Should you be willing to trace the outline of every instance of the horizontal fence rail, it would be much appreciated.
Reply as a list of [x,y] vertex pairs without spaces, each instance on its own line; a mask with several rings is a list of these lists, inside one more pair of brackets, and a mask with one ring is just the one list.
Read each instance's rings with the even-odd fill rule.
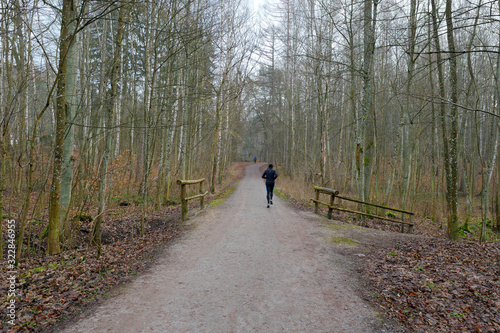
[[[208,193],[209,191],[203,192],[203,183],[206,179],[204,178],[196,180],[177,180],[177,184],[181,186],[180,198],[181,202],[181,220],[186,222],[188,213],[188,201],[199,198],[200,200],[200,210],[204,209],[204,198]],[[187,185],[195,185],[199,184],[199,194],[193,196],[187,197]]]
[[[342,196],[339,195],[339,191],[333,190],[332,189],[315,186],[314,188],[315,192],[315,198],[310,200],[315,203],[315,214],[319,214],[319,204],[324,205],[328,207],[328,213],[327,215],[328,219],[332,219],[332,214],[333,210],[352,213],[388,221],[401,224],[401,232],[404,232],[404,226],[408,225],[408,233],[412,233],[414,224],[411,220],[414,213],[407,211],[376,204],[370,203],[355,199]],[[336,199],[349,201],[365,205],[375,207],[394,212],[401,213],[401,218],[381,216],[371,213],[367,213],[344,208],[339,207],[338,205],[334,205]],[[320,194],[325,194],[330,196],[329,203],[320,201]],[[409,216],[409,221],[404,221],[405,214]]]

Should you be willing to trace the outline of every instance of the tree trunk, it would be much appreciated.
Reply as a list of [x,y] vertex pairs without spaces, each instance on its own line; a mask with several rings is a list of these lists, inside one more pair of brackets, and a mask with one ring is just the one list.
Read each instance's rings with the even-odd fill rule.
[[[487,177],[486,181],[483,185],[483,209],[482,226],[480,238],[480,242],[484,242],[486,239],[486,227],[489,208],[489,190],[491,183],[499,150],[500,124],[499,118],[500,116],[500,108],[499,104],[500,102],[500,45],[499,43],[496,64],[495,87],[494,97],[495,95],[496,117],[492,117],[492,127],[490,133],[490,141],[495,142],[491,150],[491,157],[488,166]],[[499,0],[498,5],[500,11],[500,0]],[[498,40],[500,43],[500,34]]]
[[165,155],[166,155],[165,168],[165,176],[164,201],[164,205],[166,205],[170,197],[171,160],[171,154],[172,146],[174,142],[174,139],[176,119],[178,112],[174,109],[173,109],[170,116],[169,124],[166,128],[170,130],[169,135],[166,136],[165,140],[167,140],[167,145]]
[[[500,164],[497,160],[497,166],[496,171],[497,169],[496,177],[496,181],[494,186],[495,192],[494,190],[495,202],[495,210],[496,214],[495,218],[496,222],[495,225],[495,229],[496,231],[500,231]],[[497,157],[499,153],[500,152],[497,152]],[[499,149],[500,151],[500,146]]]
[[405,104],[401,121],[402,123],[402,154],[403,176],[402,210],[404,210],[406,206],[406,202],[408,194],[410,181],[411,163],[411,144],[410,139],[411,137],[410,108],[413,104],[410,98],[414,74],[415,62],[415,54],[416,32],[417,27],[416,24],[416,0],[410,0],[409,35],[408,59],[407,70],[408,76],[407,80]]
[[6,162],[5,143],[5,137],[3,129],[0,132],[0,258],[4,258],[3,255],[3,221],[4,217],[3,212],[4,199],[5,183],[5,170],[6,170],[5,166]]
[[[433,37],[436,49],[436,60],[438,72],[438,81],[440,101],[439,115],[441,128],[441,132],[443,144],[444,160],[444,175],[446,179],[449,185],[450,163],[449,161],[450,157],[448,137],[448,129],[446,123],[446,107],[444,102],[446,98],[444,78],[443,69],[443,65],[439,35],[439,28],[437,19],[438,15],[435,0],[431,0],[432,12]],[[446,203],[450,202],[449,198],[450,194],[447,190],[446,193]]]
[[63,160],[63,156],[66,122],[67,103],[66,99],[67,57],[72,41],[69,31],[69,27],[71,19],[71,12],[72,0],[63,0],[61,30],[59,39],[60,41],[59,60],[57,80],[56,119],[55,141],[54,148],[53,166],[52,183],[50,192],[49,211],[48,252],[48,254],[56,254],[60,252],[59,237],[60,205],[61,187],[61,183]]
[[12,94],[12,89],[11,80],[12,71],[9,60],[10,40],[8,33],[9,21],[6,14],[7,10],[6,7],[1,9],[4,19],[0,21],[0,36],[1,40],[0,51],[0,108],[1,121],[0,134],[0,258],[3,258],[3,219],[5,185],[7,157],[7,148],[9,144],[10,135],[10,131],[9,127],[11,115],[11,107],[10,103]]
[[[483,208],[482,225],[480,237],[480,242],[484,242],[486,239],[486,231],[487,219],[489,208],[489,190],[494,170],[495,170],[495,164],[497,159],[499,143],[499,139],[500,135],[499,136],[498,131],[492,131],[496,134],[491,133],[491,140],[495,135],[495,142],[492,153],[491,160],[489,164],[486,181],[484,185],[483,192]],[[494,120],[498,125],[498,120],[494,119]]]
[[458,229],[458,158],[457,150],[458,138],[458,109],[457,111],[458,95],[457,60],[455,53],[455,49],[454,32],[452,16],[452,0],[446,0],[446,8],[445,12],[446,18],[447,36],[448,46],[450,54],[449,63],[450,79],[451,101],[449,118],[450,116],[449,147],[449,152],[447,182],[447,187],[448,227],[447,231],[449,239],[457,240],[459,236]]
[[217,91],[216,104],[215,127],[214,143],[215,151],[213,159],[212,170],[210,189],[211,193],[215,193],[216,182],[219,165],[221,142],[221,135],[220,131],[221,125],[221,117],[220,113],[221,103],[221,94],[220,89]]
[[375,39],[374,32],[376,21],[376,13],[377,3],[373,4],[373,0],[364,0],[364,13],[363,17],[364,31],[364,38],[363,42],[364,48],[364,55],[362,72],[363,84],[362,102],[361,123],[361,132],[358,138],[358,144],[363,148],[358,150],[360,154],[360,173],[359,177],[361,184],[360,188],[361,201],[369,201],[371,173],[374,153],[374,125],[375,117],[372,102],[372,80],[373,74],[372,69],[375,47]]
[[[74,35],[73,40],[68,50],[67,61],[66,90],[66,102],[67,100],[66,115],[67,122],[66,129],[66,135],[64,143],[61,188],[61,213],[59,225],[59,229],[62,235],[65,239],[68,230],[66,223],[68,219],[69,207],[71,200],[73,179],[74,161],[73,150],[74,152],[74,128],[73,124],[76,117],[76,109],[80,103],[76,94],[77,79],[79,62],[79,58],[80,52],[78,35]],[[79,0],[73,0],[71,7],[71,18],[68,29],[70,33],[75,34],[77,26],[77,16],[79,9]]]
[[123,21],[126,5],[126,1],[119,1],[120,7],[118,22],[118,28],[115,41],[115,53],[113,59],[113,63],[111,77],[111,90],[107,99],[105,125],[105,145],[102,163],[100,169],[100,177],[98,201],[98,212],[94,222],[93,242],[97,245],[97,258],[99,258],[101,254],[102,243],[101,238],[101,226],[105,209],[106,190],[108,183],[108,166],[112,148],[111,140],[112,136],[113,120],[113,115],[117,98],[118,84],[122,46],[123,36]]

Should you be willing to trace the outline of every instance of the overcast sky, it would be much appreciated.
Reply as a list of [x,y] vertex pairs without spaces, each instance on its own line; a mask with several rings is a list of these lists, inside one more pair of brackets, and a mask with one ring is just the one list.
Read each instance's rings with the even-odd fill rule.
[[259,6],[266,2],[269,2],[266,0],[248,0],[250,4],[253,8],[254,11],[257,11]]

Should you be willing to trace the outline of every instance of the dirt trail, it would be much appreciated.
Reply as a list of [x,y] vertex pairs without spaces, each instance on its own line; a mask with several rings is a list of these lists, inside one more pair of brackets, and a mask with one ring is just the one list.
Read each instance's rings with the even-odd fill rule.
[[374,310],[358,296],[355,283],[351,282],[348,272],[335,258],[335,254],[325,240],[320,223],[322,218],[306,212],[300,212],[275,196],[274,205],[266,209],[265,187],[259,171],[259,163],[247,166],[245,178],[241,181],[233,195],[218,207],[209,209],[190,220],[195,228],[166,250],[157,265],[117,292],[116,296],[105,301],[89,315],[67,328],[62,332],[305,332],[384,332],[388,330]]

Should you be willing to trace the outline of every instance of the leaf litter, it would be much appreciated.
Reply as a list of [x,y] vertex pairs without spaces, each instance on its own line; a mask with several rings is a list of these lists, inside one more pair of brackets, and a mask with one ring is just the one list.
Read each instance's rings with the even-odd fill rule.
[[[190,228],[181,222],[180,209],[176,202],[169,202],[175,206],[169,206],[147,214],[145,236],[138,237],[142,210],[140,205],[129,204],[110,207],[107,212],[107,218],[102,227],[102,255],[98,260],[95,246],[88,246],[90,234],[92,230],[91,219],[84,221],[74,221],[74,232],[68,245],[69,249],[57,255],[31,257],[22,259],[17,271],[15,304],[16,308],[16,317],[14,326],[9,325],[6,311],[0,311],[0,332],[54,332],[57,324],[72,318],[101,299],[111,296],[114,287],[126,282],[152,265],[163,248]],[[244,176],[244,166],[249,163],[234,163],[230,168],[230,176],[217,192],[207,196],[206,203],[225,195],[233,188],[236,182]],[[7,309],[9,287],[4,282],[0,287],[0,300],[2,309]],[[7,261],[0,261],[1,272],[8,272]],[[194,211],[199,207],[199,203],[192,203],[189,208]],[[45,244],[39,243],[42,250]]]
[[[375,219],[358,219],[355,214],[334,213],[332,224],[336,221],[361,227],[356,229],[348,228],[341,228],[346,235],[362,240],[356,248],[337,248],[336,251],[355,261],[354,271],[358,273],[366,298],[391,320],[399,321],[409,331],[422,333],[459,332],[500,332],[500,242],[481,243],[465,240],[453,242],[445,239],[446,235],[443,229],[429,219],[418,217],[414,219],[414,237],[399,232],[399,225]],[[299,209],[312,212],[312,207],[283,193],[286,199]],[[327,209],[320,208],[320,214],[326,216]],[[373,229],[385,231],[382,235]],[[348,235],[349,231],[358,236]]]
[[372,287],[372,295],[383,311],[391,317],[399,320],[408,328],[416,332],[500,332],[500,244],[495,242],[481,243],[466,241],[451,242],[447,240],[432,238],[419,238],[401,242],[393,248],[382,250],[375,254],[368,256],[365,267],[360,271]]
[[[35,332],[50,331],[54,324],[73,315],[87,306],[106,296],[110,289],[143,271],[154,262],[160,250],[170,241],[182,233],[186,227],[179,223],[180,217],[179,206],[155,213],[148,220],[148,229],[144,237],[133,236],[136,222],[131,218],[125,221],[116,220],[106,224],[105,231],[111,239],[109,244],[103,244],[101,257],[97,260],[95,247],[80,246],[72,250],[65,251],[57,255],[29,258],[23,260],[17,271],[16,292],[16,318],[14,327],[8,324],[5,310],[0,315],[0,332],[31,331]],[[3,285],[0,291],[4,310],[7,306],[7,286]],[[8,271],[6,267],[1,267],[4,272]],[[84,239],[89,238],[86,233]],[[1,263],[5,266],[6,262]]]

